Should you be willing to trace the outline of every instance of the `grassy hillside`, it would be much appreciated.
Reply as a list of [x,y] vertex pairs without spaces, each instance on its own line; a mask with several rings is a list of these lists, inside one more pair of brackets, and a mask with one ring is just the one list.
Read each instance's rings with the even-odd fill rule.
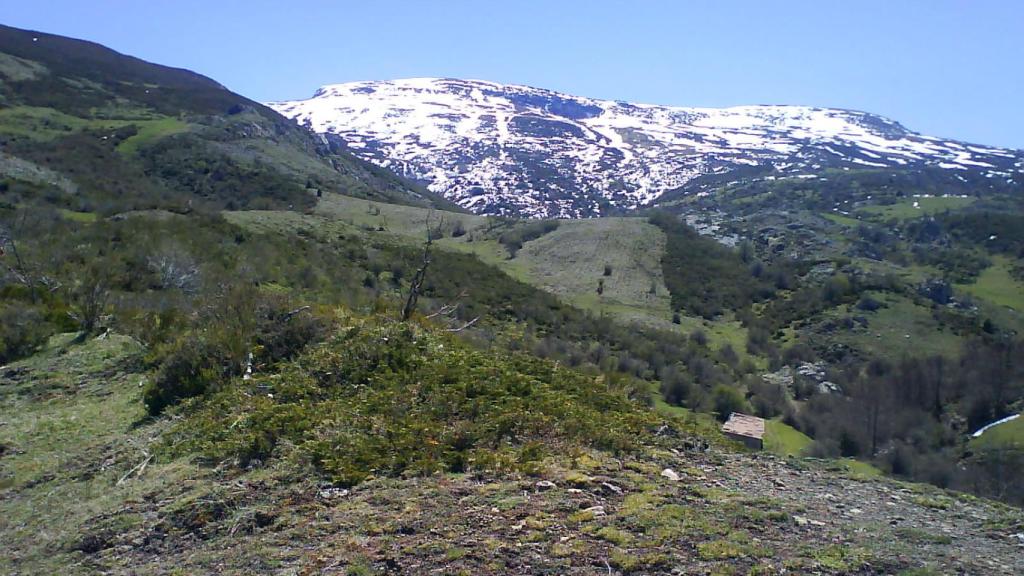
[[[372,166],[353,161],[336,141],[325,142],[198,75],[144,63],[86,43],[3,28],[0,38],[0,140],[0,505],[3,573],[301,573],[823,573],[1019,573],[1020,511],[946,490],[872,477],[878,471],[1020,502],[1020,451],[969,446],[962,431],[1019,408],[1024,392],[1021,343],[1006,303],[1019,274],[1015,220],[998,216],[1014,199],[989,195],[935,217],[838,222],[820,216],[841,205],[894,206],[908,197],[906,186],[945,187],[943,176],[909,182],[867,173],[824,183],[755,183],[688,200],[692,227],[672,214],[580,221],[525,221],[468,215]],[[718,434],[718,422],[734,410],[769,418],[769,454],[753,456]]]
[[[593,386],[588,378],[543,362],[475,352],[429,327],[414,327],[414,336],[396,350],[379,336],[403,338],[401,325],[343,314],[339,339],[305,353],[277,379],[273,370],[179,412],[175,419],[144,419],[139,382],[150,382],[137,342],[116,334],[75,345],[72,335],[55,338],[39,355],[7,366],[0,376],[0,472],[3,478],[0,533],[6,544],[0,571],[27,573],[165,574],[169,566],[188,573],[283,573],[332,570],[350,574],[426,570],[452,573],[499,574],[537,569],[567,574],[613,573],[643,574],[800,571],[818,574],[971,572],[1010,574],[1024,568],[1009,535],[1024,522],[1021,511],[925,487],[857,477],[810,462],[792,464],[735,453],[711,431],[683,417],[657,416],[632,403],[615,387]],[[515,382],[537,382],[545,409],[519,428],[486,425],[497,415],[459,403],[412,405],[399,399],[428,392],[429,383],[407,377],[425,367],[443,380],[450,398],[529,401]],[[501,429],[511,434],[490,462],[503,467],[487,471],[481,460],[448,459]],[[371,441],[396,445],[415,467],[397,468],[389,450],[321,452],[331,459],[308,457],[326,446]],[[261,462],[222,459],[269,431],[283,434]],[[381,395],[357,384],[367,356],[393,366]],[[335,465],[374,465],[375,474],[348,488],[328,482]],[[329,417],[344,405],[381,434],[349,435]],[[599,425],[610,417],[650,423],[632,434]],[[430,417],[458,407],[460,427],[432,427]],[[492,379],[459,379],[475,370],[498,371],[506,386],[491,386]],[[577,421],[575,410],[599,408],[582,427],[560,427]],[[214,459],[194,459],[184,446],[198,441]],[[531,448],[530,439],[537,433],[563,439]],[[469,464],[470,470],[430,474],[430,469]],[[247,404],[244,415],[229,397],[234,393]],[[356,398],[344,394],[346,384],[363,389]],[[679,475],[676,481],[662,475],[666,467]],[[402,442],[415,429],[419,442]],[[611,444],[603,444],[608,434],[622,434]],[[865,502],[890,502],[888,506],[866,507]]]
[[560,221],[555,229],[523,244],[513,257],[499,238],[516,224],[488,217],[378,202],[335,194],[324,194],[310,216],[301,216],[280,211],[227,212],[227,219],[251,229],[292,235],[303,229],[320,236],[354,234],[366,238],[387,239],[399,245],[415,246],[425,241],[430,227],[439,249],[470,254],[516,279],[556,296],[565,303],[598,315],[606,315],[624,323],[638,323],[658,329],[686,334],[702,330],[716,349],[728,344],[744,355],[746,332],[734,319],[722,318],[709,320],[683,314],[673,323],[669,292],[664,283],[661,259],[665,252],[665,233],[641,217]]
[[871,205],[860,208],[859,212],[880,220],[918,218],[935,214],[946,211],[959,209],[968,206],[974,202],[976,198],[966,197],[922,197],[904,200],[890,204]]
[[383,170],[357,159],[336,144],[326,143],[266,107],[238,95],[206,77],[187,71],[145,62],[92,43],[38,32],[0,26],[0,140],[9,159],[0,163],[0,177],[22,177],[31,172],[42,189],[35,196],[77,211],[111,213],[128,209],[167,208],[179,211],[201,207],[267,207],[300,209],[314,205],[317,190],[327,189],[394,202],[454,208],[451,204]]
[[526,277],[535,285],[563,297],[574,304],[598,312],[612,313],[628,318],[651,320],[665,324],[670,318],[669,295],[662,276],[660,257],[665,248],[664,234],[641,218],[601,218],[603,219],[563,222],[556,230],[526,244],[516,255]]
[[803,455],[813,442],[811,438],[779,420],[768,420],[766,424],[765,436],[764,440],[766,449],[778,455],[790,457],[798,457]]
[[[860,350],[872,350],[878,356],[894,361],[907,357],[938,355],[953,357],[958,354],[963,343],[963,338],[947,327],[933,313],[930,306],[919,303],[909,298],[889,293],[868,293],[866,297],[879,302],[883,307],[874,311],[857,310],[856,304],[832,310],[823,314],[824,323],[833,323],[833,340],[846,344]],[[863,323],[844,329],[839,329],[839,323],[850,316],[864,319]]]
[[[233,574],[337,569],[354,575],[389,569],[499,574],[541,568],[567,574],[586,574],[599,570],[630,574],[654,574],[796,570],[827,574],[857,573],[882,567],[891,572],[941,573],[957,569],[1007,575],[1023,567],[1008,534],[1024,521],[1019,510],[915,486],[860,480],[807,463],[796,465],[751,458],[716,447],[709,452],[673,450],[688,445],[693,424],[667,416],[672,435],[655,437],[656,426],[621,439],[634,448],[614,456],[602,450],[552,451],[553,443],[528,458],[514,457],[507,463],[531,473],[462,471],[422,476],[432,465],[445,463],[446,437],[406,445],[390,433],[377,439],[406,447],[416,458],[415,478],[395,478],[389,451],[334,452],[336,458],[389,458],[378,474],[347,489],[318,480],[337,463],[375,460],[330,460],[325,470],[310,457],[321,443],[360,439],[346,432],[354,424],[320,420],[313,436],[280,422],[314,412],[315,402],[336,408],[337,400],[284,384],[325,385],[305,378],[274,379],[271,372],[249,382],[248,410],[243,418],[216,409],[221,403],[241,411],[225,397],[180,413],[184,420],[143,420],[138,381],[151,378],[138,370],[140,349],[134,341],[117,334],[75,345],[70,336],[54,338],[40,356],[8,366],[0,377],[4,486],[2,535],[7,546],[0,565],[4,571],[82,573],[165,573],[169,563],[183,571]],[[455,357],[475,358],[465,369],[500,370],[506,378],[559,376],[544,395],[519,397],[525,409],[544,406],[570,381],[589,385],[566,370],[474,353],[439,333],[419,330],[408,352],[457,378]],[[304,357],[295,368],[324,375],[323,363],[366,370],[360,355],[382,353],[380,333],[400,337],[401,328],[371,323]],[[303,441],[284,443],[256,467],[221,460],[218,451],[243,449],[259,430],[281,430]],[[602,401],[602,418],[633,414],[639,423],[654,418],[602,385],[578,400],[566,395],[566,408]],[[198,464],[182,453],[182,440],[207,442],[221,466]],[[364,395],[358,400],[370,424],[377,409],[395,410],[402,403]],[[419,365],[402,365],[402,353],[376,357],[393,365],[395,378]],[[521,428],[509,447],[528,448],[529,428]],[[474,398],[472,387],[448,384],[453,394]],[[435,434],[466,434],[472,427],[437,428]],[[864,501],[892,501],[892,507],[862,508]],[[302,410],[290,409],[296,393],[307,399]],[[405,412],[410,419],[430,416],[429,404],[420,412]],[[515,387],[499,386],[491,390],[515,397]],[[949,518],[956,518],[956,539],[946,532]],[[676,470],[678,482],[663,477],[663,468]],[[466,413],[466,423],[494,416]],[[601,435],[625,428],[599,426]],[[363,322],[348,316],[341,325]],[[836,514],[837,508],[863,510]]]
[[1007,450],[1016,449],[1021,449],[1024,445],[1024,422],[1021,417],[1008,422],[994,427],[988,430],[979,437],[971,440],[971,445],[973,449],[981,451],[997,449]]
[[426,239],[428,226],[432,229],[442,228],[442,237],[449,239],[456,225],[461,225],[468,232],[473,232],[487,225],[487,217],[448,210],[432,210],[423,207],[398,205],[353,197],[348,195],[336,194],[326,194],[317,205],[315,213],[359,228],[377,230],[404,236],[420,241]]
[[958,288],[971,295],[994,304],[1014,310],[1019,313],[1024,312],[1024,281],[1012,275],[1011,268],[1016,263],[1007,257],[996,257],[992,265],[984,270],[973,283],[959,285]]
[[[661,278],[660,256],[664,251],[664,236],[642,218],[613,218],[560,222],[554,230],[526,243],[512,256],[498,238],[511,225],[481,216],[376,202],[328,193],[320,201],[314,211],[325,227],[342,227],[364,233],[398,237],[399,241],[419,243],[427,238],[428,228],[436,233],[438,246],[447,249],[471,253],[517,278],[565,299],[568,303],[597,312],[605,308],[612,308],[632,316],[667,324],[671,315],[668,306],[668,293]],[[286,220],[291,217],[281,213],[233,214],[229,217],[236,221],[268,226],[276,219]],[[597,286],[604,281],[603,295],[597,295]],[[277,229],[284,231],[288,228],[282,223]],[[610,268],[610,275],[604,276],[606,266]],[[452,234],[459,227],[458,237]]]
[[[811,178],[776,178],[760,173],[732,182],[715,182],[702,196],[666,197],[659,203],[707,235],[735,244],[751,275],[770,279],[772,286],[753,295],[749,308],[743,307],[746,296],[735,290],[705,294],[690,288],[708,266],[691,266],[691,281],[667,282],[693,306],[709,304],[735,314],[745,330],[747,351],[765,359],[770,382],[745,381],[747,399],[762,416],[784,416],[812,441],[809,453],[834,457],[854,456],[889,472],[947,485],[971,486],[961,474],[985,476],[995,492],[1004,495],[1024,488],[998,471],[1021,461],[1019,450],[980,455],[973,452],[963,428],[950,425],[950,418],[964,418],[972,427],[1021,410],[1024,392],[1020,361],[1014,359],[1024,328],[1016,296],[1021,292],[1021,185],[940,171],[851,170],[822,172]],[[872,412],[886,424],[864,430]],[[769,393],[776,382],[783,382],[784,392]],[[737,257],[723,254],[716,265]]]
[[[779,392],[759,382],[759,374],[789,362],[794,367],[812,346],[864,355],[863,365],[846,359],[845,372],[828,375],[854,394],[869,388],[859,382],[868,360],[882,362],[884,371],[911,358],[924,360],[939,356],[957,362],[972,334],[982,333],[977,323],[972,332],[950,320],[950,309],[942,309],[916,292],[916,285],[929,275],[924,266],[915,268],[869,263],[877,278],[902,278],[898,281],[842,276],[819,285],[781,291],[755,306],[753,319],[740,309],[735,312],[739,319],[723,316],[708,320],[679,314],[673,324],[669,319],[666,296],[654,301],[645,290],[664,268],[663,231],[639,218],[563,222],[518,247],[514,254],[499,238],[520,224],[328,196],[312,216],[289,215],[283,212],[231,213],[230,219],[251,229],[309,237],[356,236],[370,242],[412,247],[423,243],[429,226],[445,228],[434,235],[436,250],[472,254],[516,279],[555,295],[564,303],[587,309],[625,326],[655,326],[685,338],[697,333],[692,342],[706,341],[706,346],[694,357],[678,348],[664,359],[685,358],[680,368],[660,368],[658,356],[646,356],[654,372],[640,370],[636,375],[655,378],[670,401],[701,411],[718,410],[713,394],[716,383],[740,388],[746,401],[732,409],[757,410],[767,416],[796,412],[796,423],[814,436],[811,447],[788,448],[783,440],[777,449],[784,454],[808,451],[836,458],[843,468],[876,475],[879,468],[848,457],[865,455],[871,443],[860,431],[842,432],[851,429],[816,406],[830,400],[806,396],[806,389],[796,388]],[[821,307],[791,308],[780,338],[760,326],[764,319],[774,317],[806,297]],[[957,391],[950,409],[969,410],[973,400]],[[749,274],[738,253],[728,253],[738,273]],[[842,433],[857,436],[854,449],[839,447]],[[893,413],[913,406],[892,395]],[[875,459],[877,465],[891,470],[902,464]],[[565,343],[539,347],[534,350],[545,355]],[[808,439],[806,433],[789,428],[790,436]],[[902,387],[898,375],[892,375],[893,388]],[[856,420],[862,404],[847,417]],[[696,281],[715,281],[714,273]],[[456,223],[464,233],[452,236]],[[654,245],[655,250],[640,250],[640,246]],[[697,249],[706,244],[702,241],[691,244]],[[798,282],[813,282],[809,274]],[[905,430],[915,429],[908,419]],[[615,289],[624,286],[625,297]]]

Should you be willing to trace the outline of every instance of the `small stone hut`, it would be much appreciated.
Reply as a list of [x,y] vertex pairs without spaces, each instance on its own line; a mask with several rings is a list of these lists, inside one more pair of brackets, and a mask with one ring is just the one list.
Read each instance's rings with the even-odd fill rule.
[[722,430],[725,435],[730,438],[741,442],[750,448],[758,450],[763,449],[763,441],[765,433],[765,422],[762,418],[733,412],[723,426]]

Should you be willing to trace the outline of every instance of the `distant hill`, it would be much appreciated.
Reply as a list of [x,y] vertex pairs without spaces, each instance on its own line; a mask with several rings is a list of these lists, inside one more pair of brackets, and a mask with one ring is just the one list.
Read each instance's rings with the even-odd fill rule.
[[309,207],[321,189],[406,204],[452,206],[424,189],[347,153],[337,142],[314,136],[265,106],[234,93],[213,80],[190,71],[149,63],[94,43],[0,25],[0,176],[33,177],[41,186],[76,192],[62,199],[70,210],[105,213],[142,208],[184,209],[205,205],[215,208]]

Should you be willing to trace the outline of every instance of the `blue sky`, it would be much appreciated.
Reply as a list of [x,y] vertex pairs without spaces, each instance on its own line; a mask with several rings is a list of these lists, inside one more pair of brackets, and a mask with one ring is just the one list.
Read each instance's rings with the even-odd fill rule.
[[859,109],[886,115],[921,133],[1024,149],[1024,0],[813,0],[513,1],[461,0],[261,1],[112,1],[4,0],[0,23],[93,40],[144,59],[199,71],[256,100],[305,98],[322,84],[359,80],[428,76],[475,78],[537,86],[585,96],[676,105],[801,104]]

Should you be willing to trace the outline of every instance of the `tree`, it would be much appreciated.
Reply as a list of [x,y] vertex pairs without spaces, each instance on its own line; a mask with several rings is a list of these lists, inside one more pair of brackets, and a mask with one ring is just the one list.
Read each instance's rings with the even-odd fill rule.
[[[416,306],[429,265],[431,261],[431,249],[434,238],[430,224],[433,212],[432,211],[427,214],[425,225],[426,231],[426,240],[424,244],[421,266],[417,270],[412,279],[410,286],[410,291],[405,304],[403,307],[401,317],[403,321],[407,321],[415,310]],[[439,231],[443,223],[443,216],[438,227]]]
[[10,227],[0,226],[0,265],[7,270],[8,274],[16,282],[28,288],[32,303],[37,303],[39,299],[39,287],[45,287],[52,291],[60,288],[60,284],[40,272],[37,266],[32,265],[19,248],[19,238],[31,235],[26,229],[29,210],[23,210],[21,215]]
[[742,261],[749,264],[752,260],[754,256],[753,245],[749,240],[743,240],[739,245],[739,255]]
[[854,400],[854,407],[860,414],[861,420],[869,438],[871,456],[876,455],[883,434],[882,425],[887,421],[885,417],[892,402],[892,392],[895,384],[888,376],[892,370],[885,362],[874,361],[869,364],[867,373],[856,381],[851,388],[851,394]]
[[109,280],[111,271],[106,267],[110,264],[103,260],[99,260],[94,262],[81,272],[70,290],[70,299],[73,304],[72,318],[79,324],[80,337],[84,338],[95,333],[99,327],[101,320],[106,312],[111,293]]
[[687,401],[691,393],[692,384],[686,373],[675,366],[669,366],[664,369],[662,374],[660,390],[667,403],[674,405],[684,405]]
[[747,411],[747,405],[745,400],[738,390],[729,386],[719,385],[714,388],[712,395],[714,409],[720,421],[726,421],[733,412],[743,412]]
[[428,239],[424,246],[421,266],[418,268],[411,281],[409,294],[403,307],[401,315],[403,321],[408,321],[415,309],[429,265],[431,261],[430,256],[431,241]]

